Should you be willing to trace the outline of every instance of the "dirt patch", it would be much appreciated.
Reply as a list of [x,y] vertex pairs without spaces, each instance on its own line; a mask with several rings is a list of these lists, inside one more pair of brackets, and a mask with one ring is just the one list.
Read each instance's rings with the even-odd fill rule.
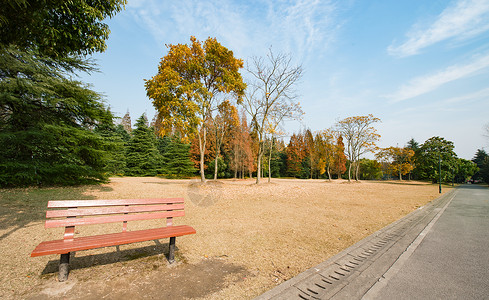
[[[231,264],[219,259],[206,259],[196,264],[190,264],[180,263],[174,266],[161,268],[152,261],[150,268],[154,268],[151,272],[139,269],[125,269],[120,272],[113,270],[117,275],[107,276],[107,272],[96,272],[96,275],[88,278],[74,278],[62,283],[49,280],[36,295],[26,297],[26,299],[129,299],[188,299],[204,297],[222,289],[228,284],[241,281],[249,274],[243,267]],[[144,260],[138,264],[148,264]]]
[[[345,184],[341,181],[273,179],[271,184],[254,185],[252,180],[224,180],[203,186],[192,180],[168,180],[157,178],[113,178],[111,183],[98,187],[78,188],[70,194],[64,190],[54,190],[38,198],[29,196],[33,191],[0,190],[1,218],[10,222],[0,227],[0,267],[3,275],[0,279],[0,299],[91,298],[163,298],[247,299],[255,297],[278,284],[323,261],[381,228],[393,222],[439,196],[438,186],[419,182],[376,182],[364,181],[358,184]],[[59,256],[28,257],[39,242],[62,238],[63,229],[44,229],[43,219],[37,211],[43,211],[47,199],[119,199],[153,197],[186,197],[186,216],[174,219],[175,225],[184,224],[193,226],[198,234],[177,238],[177,263],[175,267],[168,265],[165,258],[168,250],[168,240],[155,241],[78,252],[71,261],[72,265],[69,281],[64,283],[55,282]],[[112,224],[105,226],[93,226],[77,227],[80,236],[120,231],[121,224]],[[128,230],[144,229],[161,226],[161,220],[128,223]],[[28,205],[15,202],[22,192],[23,202],[36,202]],[[22,213],[31,207],[36,207],[36,213],[31,215]]]

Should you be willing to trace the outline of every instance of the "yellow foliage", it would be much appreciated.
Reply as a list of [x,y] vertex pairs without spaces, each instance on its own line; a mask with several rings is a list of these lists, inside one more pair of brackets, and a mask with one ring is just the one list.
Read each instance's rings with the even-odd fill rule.
[[319,160],[317,167],[318,171],[319,169],[320,175],[323,175],[325,173],[326,169],[326,163],[323,159],[319,159]]
[[224,47],[214,38],[208,38],[205,42],[201,42],[192,36],[189,44],[168,45],[168,54],[162,58],[158,67],[158,73],[150,79],[145,81],[147,96],[153,101],[153,105],[157,109],[162,130],[168,132],[175,128],[183,130],[183,134],[190,135],[196,133],[204,120],[215,107],[215,96],[220,93],[232,93],[237,96],[239,102],[246,87],[238,70],[243,67],[243,61],[234,57],[233,52]]

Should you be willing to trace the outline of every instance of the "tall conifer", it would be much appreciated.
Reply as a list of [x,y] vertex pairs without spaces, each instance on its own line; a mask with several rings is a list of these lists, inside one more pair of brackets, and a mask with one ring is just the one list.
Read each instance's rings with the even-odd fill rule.
[[147,119],[144,113],[136,122],[136,127],[132,132],[132,137],[127,146],[126,153],[126,170],[125,174],[131,176],[156,176],[161,165],[162,161],[162,157],[156,146],[156,137],[152,129],[147,126]]
[[190,156],[190,145],[188,144],[182,143],[178,136],[174,136],[168,141],[164,150],[163,159],[163,171],[166,176],[171,177],[188,177],[194,175],[197,170],[194,167],[194,162],[191,161]]

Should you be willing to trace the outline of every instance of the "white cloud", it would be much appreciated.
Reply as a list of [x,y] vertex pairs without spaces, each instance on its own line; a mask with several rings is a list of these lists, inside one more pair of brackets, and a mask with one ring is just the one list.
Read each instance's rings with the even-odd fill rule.
[[486,88],[481,90],[467,94],[460,96],[450,98],[443,100],[443,105],[449,104],[451,105],[460,103],[464,104],[471,103],[477,101],[484,100],[488,101],[489,99],[489,88]]
[[408,84],[401,86],[397,92],[392,95],[388,96],[393,102],[397,102],[413,98],[432,91],[445,84],[474,74],[477,72],[489,67],[489,54],[477,58],[468,64],[451,66],[442,71],[434,74],[418,77],[411,80]]
[[276,43],[282,41],[284,50],[288,52],[296,52],[298,56],[302,59],[316,51],[318,46],[326,50],[335,39],[338,27],[338,21],[336,17],[337,11],[336,3],[330,1],[306,0],[302,0],[294,4],[290,4],[282,2],[277,3],[273,1],[269,4],[268,23],[267,27],[273,32],[274,37]]
[[[150,32],[157,44],[168,43],[186,42],[191,34],[201,39],[209,37],[217,37],[219,41],[242,56],[263,55],[270,46],[278,51],[291,52],[300,60],[304,60],[320,48],[327,49],[334,40],[338,28],[336,15],[337,7],[332,1],[309,0],[301,0],[297,2],[264,0],[245,2],[218,0],[201,2],[195,1],[180,1],[140,0],[136,2],[130,2],[127,8],[130,14],[139,25]],[[256,49],[256,45],[261,45],[260,49]]]
[[420,25],[416,23],[407,34],[408,40],[399,46],[389,45],[388,50],[389,54],[403,57],[418,54],[420,50],[442,41],[450,39],[464,40],[476,36],[489,30],[489,1],[485,0],[459,0],[453,5],[448,7],[439,15],[435,21],[426,28],[419,29]]

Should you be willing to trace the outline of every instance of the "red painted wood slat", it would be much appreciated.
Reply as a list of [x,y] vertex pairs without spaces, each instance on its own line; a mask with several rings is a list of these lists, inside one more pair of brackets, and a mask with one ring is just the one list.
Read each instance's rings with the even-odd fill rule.
[[108,207],[86,208],[80,209],[58,210],[49,210],[46,214],[46,218],[56,218],[74,216],[82,216],[101,215],[116,214],[129,213],[144,212],[163,211],[176,210],[180,210],[184,209],[184,204],[166,204],[162,205],[136,206],[116,206]]
[[69,240],[58,240],[43,242],[37,246],[31,254],[31,257],[53,254],[64,254],[69,252],[85,250],[110,246],[113,246],[132,243],[186,235],[196,233],[195,229],[186,225],[179,225],[181,226],[176,226],[144,230],[115,233],[102,235],[82,237]]
[[163,218],[172,217],[179,217],[185,215],[184,211],[168,211],[170,212],[152,213],[131,214],[125,215],[120,215],[108,216],[96,217],[74,218],[47,220],[45,224],[45,228],[50,228],[70,226],[87,225],[98,224],[113,223],[127,221],[147,220]]
[[106,200],[100,199],[102,200],[54,200],[48,202],[48,208],[58,208],[81,207],[86,207],[109,206],[134,205],[160,204],[179,203],[184,203],[184,198],[156,198],[154,199],[126,199]]

